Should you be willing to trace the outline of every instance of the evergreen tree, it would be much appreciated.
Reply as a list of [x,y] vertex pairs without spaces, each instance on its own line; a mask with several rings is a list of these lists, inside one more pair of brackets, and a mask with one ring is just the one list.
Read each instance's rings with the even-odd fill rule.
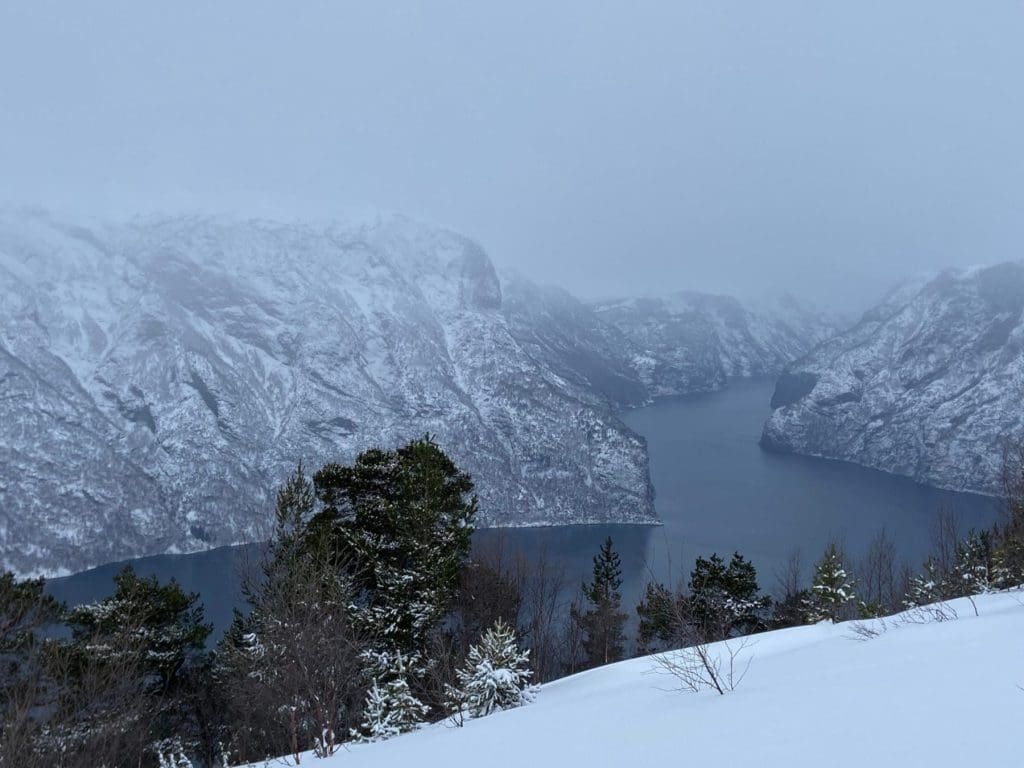
[[919,607],[942,601],[946,598],[946,591],[945,580],[933,558],[929,557],[924,561],[923,572],[913,577],[910,582],[908,592],[904,604],[908,608]]
[[830,542],[815,568],[815,574],[808,609],[808,618],[812,623],[827,619],[833,622],[852,617],[850,607],[856,600],[853,582],[848,575],[843,563],[844,557],[836,542]]
[[592,582],[583,585],[582,592],[589,606],[585,611],[575,604],[571,605],[571,620],[579,626],[583,633],[582,645],[588,666],[597,666],[620,660],[624,652],[624,626],[628,615],[621,610],[621,565],[619,556],[614,550],[612,539],[608,537],[594,558]]
[[765,625],[764,615],[770,601],[767,597],[761,596],[754,565],[735,552],[728,566],[716,553],[708,559],[697,558],[689,583],[689,611],[702,639],[709,640],[720,640],[735,634],[746,634],[763,629]]
[[683,618],[686,614],[685,601],[679,596],[674,594],[661,583],[647,583],[644,594],[636,609],[639,619],[637,642],[637,652],[641,655],[654,653],[682,646],[685,642],[683,624]]
[[407,665],[403,655],[399,652],[378,660],[372,666],[378,669],[387,669],[386,676],[374,677],[366,697],[361,728],[350,732],[353,738],[363,741],[378,741],[387,739],[418,727],[429,710],[410,690]]
[[356,723],[366,685],[363,656],[368,640],[356,625],[351,611],[356,591],[350,571],[337,558],[328,529],[310,527],[316,504],[314,489],[301,464],[278,492],[275,532],[261,564],[261,577],[244,585],[251,611],[245,619],[238,613],[218,648],[215,672],[224,693],[233,735],[232,746],[235,757],[246,760],[268,752],[301,752],[312,748],[324,757],[335,752],[338,736],[346,734]]
[[114,577],[115,591],[113,595],[98,602],[76,607],[68,613],[67,622],[72,632],[71,647],[85,663],[104,663],[124,653],[134,653],[142,660],[146,686],[150,691],[166,695],[185,680],[186,665],[198,662],[205,652],[205,642],[213,626],[204,622],[204,612],[197,593],[185,593],[173,578],[168,584],[160,584],[155,576],[139,577],[131,565],[127,565]]
[[464,667],[457,672],[458,687],[449,689],[451,711],[470,718],[483,717],[495,712],[520,706],[532,700],[536,689],[527,683],[532,674],[528,666],[529,652],[518,647],[514,631],[500,619],[484,633],[479,643],[471,647]]
[[953,577],[958,595],[973,595],[991,592],[999,588],[1005,577],[998,570],[993,560],[993,549],[990,535],[986,532],[979,532],[971,530],[964,541],[957,546],[956,561]]
[[1024,441],[1019,441],[1015,444],[1010,444],[1005,448],[1001,477],[1003,510],[1000,522],[994,527],[993,538],[994,553],[993,557],[1001,585],[1005,587],[1024,585]]
[[472,482],[428,436],[394,451],[370,450],[360,454],[353,466],[327,465],[315,475],[316,492],[324,507],[308,527],[309,532],[326,531],[332,537],[338,561],[351,569],[357,594],[354,603],[357,617],[383,652],[400,652],[415,665],[425,652],[427,635],[440,618],[457,585],[459,573],[468,555],[477,505]]
[[48,625],[57,623],[62,616],[63,608],[53,597],[45,594],[45,581],[41,579],[18,580],[12,572],[0,572],[0,723],[2,723],[9,688],[18,681],[23,681],[29,674],[38,671],[29,669],[29,658],[39,643],[38,631]]
[[812,601],[812,593],[806,589],[799,589],[783,596],[773,602],[770,627],[774,629],[791,627],[805,624],[809,621],[808,608]]
[[46,646],[40,641],[38,631],[59,621],[63,607],[45,592],[44,579],[19,580],[11,572],[0,572],[0,766],[15,765],[25,757],[24,753],[33,749],[41,728],[40,716],[45,710],[45,665],[42,652]]
[[128,565],[115,576],[115,593],[107,598],[69,611],[70,641],[50,643],[46,659],[55,683],[55,699],[49,704],[46,728],[52,741],[39,748],[54,752],[90,755],[96,765],[111,764],[153,765],[158,758],[158,747],[175,738],[188,739],[188,749],[194,748],[197,729],[194,703],[206,663],[205,641],[212,627],[204,622],[197,594],[184,592],[174,580],[163,585],[154,577],[142,578]]
[[36,630],[59,620],[62,612],[61,605],[51,596],[45,594],[45,579],[36,579],[18,580],[12,572],[0,572],[0,658],[16,651],[23,651],[36,641]]

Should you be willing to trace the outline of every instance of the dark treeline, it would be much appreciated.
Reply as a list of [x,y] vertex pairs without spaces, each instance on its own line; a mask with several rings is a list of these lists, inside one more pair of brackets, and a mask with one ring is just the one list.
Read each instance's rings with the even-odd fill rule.
[[[383,739],[445,717],[455,724],[530,701],[535,684],[626,658],[825,620],[868,618],[1024,583],[1024,447],[1008,454],[1004,463],[1004,515],[992,530],[961,532],[952,514],[937,514],[931,555],[916,569],[897,562],[896,547],[883,529],[857,561],[832,541],[806,574],[797,554],[777,576],[773,595],[763,592],[754,565],[740,554],[699,556],[688,576],[670,584],[651,581],[637,607],[622,606],[620,561],[610,537],[594,556],[592,577],[572,595],[562,567],[543,556],[510,555],[500,544],[471,555],[470,544],[477,508],[472,482],[429,437],[393,451],[364,451],[351,466],[328,464],[309,478],[301,465],[278,492],[273,535],[261,560],[243,578],[248,613],[239,613],[215,649],[205,648],[210,630],[197,595],[123,569],[111,597],[69,610],[44,594],[44,581],[0,577],[0,766],[67,768],[94,766],[222,766],[311,750],[328,756],[346,741]],[[631,614],[637,618],[635,638],[626,634]]]

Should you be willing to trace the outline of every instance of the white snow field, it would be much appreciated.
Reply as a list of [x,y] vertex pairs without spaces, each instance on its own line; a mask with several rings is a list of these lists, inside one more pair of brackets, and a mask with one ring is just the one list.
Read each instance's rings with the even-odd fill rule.
[[[866,640],[856,632],[857,622],[792,628],[754,636],[742,655],[751,665],[739,687],[725,694],[672,690],[676,681],[660,672],[652,657],[640,658],[589,671],[543,686],[534,704],[473,721],[460,728],[440,723],[384,742],[351,746],[324,760],[303,754],[301,764],[327,768],[414,767],[425,768],[517,768],[619,766],[634,768],[695,765],[776,767],[813,766],[871,768],[878,766],[1003,766],[1024,767],[1024,591],[975,597],[979,616],[966,598],[949,603],[957,618],[940,622],[916,623],[909,614],[865,623],[880,633]],[[270,765],[294,764],[283,759]]]

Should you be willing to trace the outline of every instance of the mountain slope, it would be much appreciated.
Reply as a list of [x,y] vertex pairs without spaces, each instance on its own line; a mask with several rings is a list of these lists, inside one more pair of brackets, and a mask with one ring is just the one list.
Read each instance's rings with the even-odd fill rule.
[[474,243],[453,233],[390,217],[365,224],[309,226],[194,218],[148,219],[121,226],[76,227],[39,214],[0,219],[0,460],[0,565],[24,571],[74,569],[132,555],[191,550],[259,537],[273,486],[298,461],[346,460],[372,444],[390,445],[429,432],[477,478],[485,525],[605,521],[649,522],[654,519],[644,442],[615,419],[602,398],[564,379],[518,344],[502,311],[502,289],[488,258]]
[[[542,687],[534,703],[454,727],[442,723],[380,743],[352,746],[325,760],[302,759],[323,767],[392,768],[414,764],[423,768],[470,768],[483,764],[495,768],[695,764],[732,766],[755,765],[767,768],[894,766],[960,767],[979,763],[996,768],[1009,768],[1021,765],[1019,739],[1014,738],[1024,697],[1024,656],[1019,651],[1019,639],[1024,629],[1021,592],[976,597],[978,617],[967,599],[949,603],[957,619],[925,624],[910,615],[868,623],[881,634],[866,640],[849,624],[804,626],[754,636],[737,657],[740,671],[750,665],[738,687],[722,696],[710,691],[681,691],[649,656],[582,673]],[[724,653],[720,645],[711,647],[712,653]]]
[[429,432],[475,477],[481,498],[481,525],[655,521],[645,442],[617,419],[612,409],[647,403],[652,397],[724,386],[726,376],[767,372],[807,350],[822,330],[798,311],[757,314],[728,299],[690,294],[672,299],[654,324],[623,309],[587,304],[558,289],[498,276],[482,248],[456,233],[395,216],[346,223],[290,224],[205,217],[151,217],[120,224],[71,222],[25,211],[0,213],[0,567],[55,574],[133,556],[190,551],[262,537],[275,486],[301,458],[310,467],[327,460],[346,461],[373,444],[390,446]]
[[896,291],[851,330],[832,339],[789,368],[779,381],[773,400],[774,411],[764,428],[762,443],[767,448],[852,461],[943,487],[992,493],[997,490],[1003,441],[1024,439],[1024,263],[1010,263],[958,273],[946,272],[919,288]]
[[822,315],[805,309],[792,300],[780,302],[779,306],[756,310],[744,306],[734,298],[681,291],[666,298],[647,298],[600,302],[593,305],[596,315],[626,339],[632,351],[628,363],[649,392],[655,396],[714,390],[724,386],[728,377],[774,374],[836,332],[835,325]]

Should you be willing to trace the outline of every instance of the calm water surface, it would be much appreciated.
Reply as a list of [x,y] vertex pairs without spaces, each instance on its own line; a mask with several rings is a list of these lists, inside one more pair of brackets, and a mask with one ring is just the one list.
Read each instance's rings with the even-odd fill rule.
[[[756,563],[763,588],[773,587],[774,573],[797,548],[808,568],[831,537],[838,537],[852,555],[863,552],[871,538],[884,526],[907,561],[917,564],[928,551],[930,526],[938,508],[955,509],[965,526],[991,524],[997,512],[993,503],[984,497],[943,491],[851,464],[763,452],[758,445],[761,427],[768,415],[773,379],[734,380],[726,391],[663,400],[653,405],[623,414],[623,421],[648,440],[651,473],[661,526],[604,525],[479,531],[475,543],[481,547],[500,547],[529,556],[544,551],[551,560],[563,563],[572,589],[589,574],[592,556],[605,536],[612,536],[623,560],[625,602],[631,607],[649,576],[671,582],[687,576],[696,556],[739,551]],[[231,608],[240,602],[237,567],[253,553],[254,548],[224,548],[194,555],[147,557],[134,562],[140,573],[176,578],[186,589],[201,592],[209,616],[221,630],[230,620]],[[52,593],[72,603],[95,599],[109,593],[116,564],[50,582]]]

